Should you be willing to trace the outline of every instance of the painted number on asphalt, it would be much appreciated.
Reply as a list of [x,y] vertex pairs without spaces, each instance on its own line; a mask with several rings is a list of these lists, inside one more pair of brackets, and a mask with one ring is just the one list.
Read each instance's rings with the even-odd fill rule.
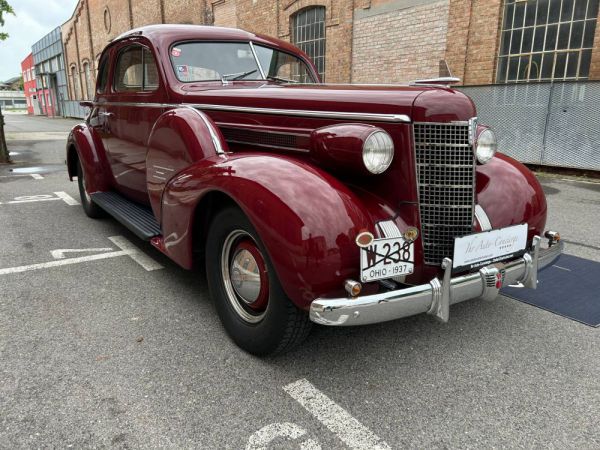
[[[390,446],[361,423],[344,409],[319,390],[306,379],[301,379],[282,388],[286,392],[350,448],[356,450],[368,449],[373,450],[390,450]],[[299,441],[300,448],[307,450],[321,449],[320,444],[313,439],[303,439],[307,431],[294,423],[274,423],[260,429],[251,436],[245,450],[267,449],[270,444],[279,439],[290,439]]]

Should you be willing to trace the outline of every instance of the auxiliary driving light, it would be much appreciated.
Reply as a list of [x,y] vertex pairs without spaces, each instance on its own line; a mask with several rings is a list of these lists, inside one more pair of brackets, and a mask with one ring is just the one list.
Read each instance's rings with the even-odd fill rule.
[[368,247],[372,243],[374,239],[374,235],[371,233],[367,231],[363,231],[356,236],[356,240],[355,240],[357,245],[362,248]]
[[417,228],[413,227],[409,227],[403,234],[403,236],[406,241],[413,242],[417,239],[419,233]]
[[351,297],[355,297],[359,295],[362,289],[362,287],[361,283],[350,279],[346,279],[344,283],[344,287],[347,292]]

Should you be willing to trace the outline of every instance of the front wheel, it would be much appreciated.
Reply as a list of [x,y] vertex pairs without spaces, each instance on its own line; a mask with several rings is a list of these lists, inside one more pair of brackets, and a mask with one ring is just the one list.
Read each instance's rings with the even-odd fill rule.
[[209,288],[220,318],[228,334],[239,347],[255,355],[265,355],[285,352],[300,344],[309,333],[311,326],[307,313],[297,308],[285,294],[266,252],[256,232],[244,214],[237,208],[228,208],[219,212],[212,221],[207,237],[206,254],[206,266]]
[[91,197],[87,191],[87,187],[86,183],[85,174],[82,168],[80,161],[77,161],[77,172],[78,184],[81,202],[83,207],[84,211],[88,217],[95,218],[100,218],[104,216],[104,212],[98,205],[94,203]]

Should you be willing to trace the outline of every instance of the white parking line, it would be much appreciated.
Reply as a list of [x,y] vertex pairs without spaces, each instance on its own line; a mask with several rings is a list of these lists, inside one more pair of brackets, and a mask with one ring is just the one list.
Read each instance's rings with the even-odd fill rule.
[[71,206],[79,205],[80,203],[64,191],[60,191],[58,192],[54,192],[55,197],[50,194],[45,194],[26,196],[22,196],[16,197],[12,200],[4,202],[0,202],[0,204],[18,204],[40,202],[61,200]]
[[51,250],[51,254],[54,259],[65,259],[67,253],[93,252],[105,252],[112,251],[112,248],[107,247],[105,248],[97,248],[75,249],[63,249]]
[[32,177],[33,179],[40,180],[45,178],[40,174],[32,173],[34,174],[24,174],[4,175],[0,175],[0,178],[4,178],[23,177]]
[[46,201],[50,201],[61,200],[60,198],[56,197],[38,195],[40,196],[34,196],[39,198],[27,198],[27,199],[20,197],[18,197],[14,200],[6,202],[3,203],[6,204],[14,204],[29,203]]
[[306,439],[299,442],[298,440],[307,434],[306,430],[293,423],[285,422],[287,423],[275,423],[267,425],[256,432],[251,436],[245,450],[267,450],[273,448],[272,443],[277,439],[284,438],[288,440],[292,440],[298,441],[300,450],[321,450],[321,446],[315,441],[311,439]]
[[64,191],[59,191],[61,192],[54,192],[55,195],[65,201],[66,204],[73,206],[81,204]]
[[[128,256],[141,266],[147,271],[162,269],[163,267],[122,236],[115,236],[107,238],[121,249],[120,251],[113,251],[85,256],[69,258],[64,258],[65,249],[60,249],[51,251],[53,258],[60,258],[53,261],[14,267],[4,268],[0,269],[0,275],[19,273],[81,263],[123,256]],[[105,249],[70,249],[66,251],[96,251]],[[62,251],[62,257],[60,256]]]
[[297,401],[348,446],[353,449],[390,449],[390,446],[362,424],[341,407],[305,379],[301,379],[282,388]]
[[93,255],[57,260],[41,263],[21,266],[8,268],[0,269],[0,275],[10,274],[55,267],[80,263],[128,255],[128,252],[124,251],[117,251],[113,252]]
[[118,247],[124,251],[135,261],[142,266],[145,270],[150,271],[161,269],[164,267],[158,263],[153,259],[142,252],[129,241],[121,236],[114,236],[107,238],[110,240]]

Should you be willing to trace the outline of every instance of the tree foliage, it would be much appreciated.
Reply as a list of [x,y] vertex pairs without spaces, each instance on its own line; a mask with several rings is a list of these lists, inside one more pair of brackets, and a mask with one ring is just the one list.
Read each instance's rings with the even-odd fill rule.
[[[5,24],[4,14],[10,14],[15,15],[14,11],[7,1],[8,0],[0,0],[0,27],[3,27]],[[8,34],[4,32],[0,32],[0,41],[6,40],[9,36]]]

